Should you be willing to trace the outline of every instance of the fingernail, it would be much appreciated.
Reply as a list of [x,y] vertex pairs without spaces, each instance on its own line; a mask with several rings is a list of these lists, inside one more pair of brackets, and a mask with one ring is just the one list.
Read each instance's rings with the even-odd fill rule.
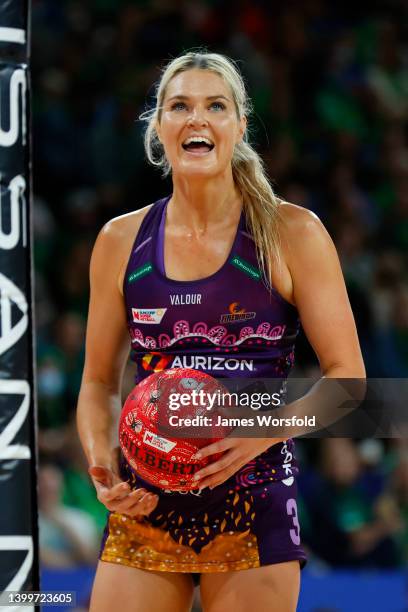
[[196,473],[193,477],[194,482],[195,481],[198,481],[200,478],[201,477],[197,474]]
[[192,457],[193,460],[197,460],[201,458],[201,454],[199,453],[195,453]]

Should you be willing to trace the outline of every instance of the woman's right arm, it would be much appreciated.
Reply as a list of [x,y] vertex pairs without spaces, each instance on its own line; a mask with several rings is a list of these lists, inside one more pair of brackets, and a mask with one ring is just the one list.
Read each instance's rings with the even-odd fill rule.
[[121,383],[124,370],[129,354],[130,344],[126,323],[126,315],[124,301],[119,288],[119,281],[129,253],[124,227],[124,220],[120,218],[107,223],[101,231],[96,241],[92,255],[90,269],[90,299],[87,326],[85,363],[78,403],[77,414],[78,432],[90,467],[89,472],[97,490],[98,498],[109,510],[125,513],[134,516],[151,512],[157,504],[158,497],[149,495],[142,489],[131,491],[129,485],[121,481],[117,473],[117,468],[113,450],[117,443],[113,429],[116,424],[116,417],[121,408]]

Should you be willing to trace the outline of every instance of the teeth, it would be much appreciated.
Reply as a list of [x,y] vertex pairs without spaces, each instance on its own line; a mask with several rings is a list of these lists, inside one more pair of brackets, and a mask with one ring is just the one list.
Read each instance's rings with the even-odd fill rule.
[[203,143],[210,145],[208,146],[213,146],[213,143],[207,138],[200,136],[194,136],[187,138],[183,143],[184,146],[188,145],[193,142],[205,142]]

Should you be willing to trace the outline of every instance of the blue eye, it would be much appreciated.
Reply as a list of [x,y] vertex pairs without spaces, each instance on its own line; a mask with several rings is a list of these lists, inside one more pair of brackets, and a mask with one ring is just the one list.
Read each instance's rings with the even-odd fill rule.
[[186,104],[184,102],[178,101],[180,102],[176,102],[171,106],[171,110],[183,110],[186,108]]
[[[181,101],[176,101],[170,107],[172,111],[180,111],[185,110],[187,109],[187,105],[185,102]],[[209,108],[213,110],[220,111],[225,110],[226,106],[221,102],[219,101],[215,101],[211,103]]]
[[225,106],[222,102],[216,101],[211,104],[211,108],[216,108],[218,110],[225,110]]

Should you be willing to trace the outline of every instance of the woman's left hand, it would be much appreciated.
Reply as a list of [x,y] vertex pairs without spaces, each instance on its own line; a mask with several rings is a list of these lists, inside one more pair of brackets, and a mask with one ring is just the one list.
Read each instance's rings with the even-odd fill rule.
[[273,445],[286,440],[286,438],[240,438],[226,437],[226,438],[210,444],[202,448],[194,454],[193,459],[201,459],[217,453],[223,453],[221,458],[214,462],[209,464],[194,475],[194,479],[197,483],[197,488],[203,489],[208,486],[211,489],[223,483],[247,463]]

